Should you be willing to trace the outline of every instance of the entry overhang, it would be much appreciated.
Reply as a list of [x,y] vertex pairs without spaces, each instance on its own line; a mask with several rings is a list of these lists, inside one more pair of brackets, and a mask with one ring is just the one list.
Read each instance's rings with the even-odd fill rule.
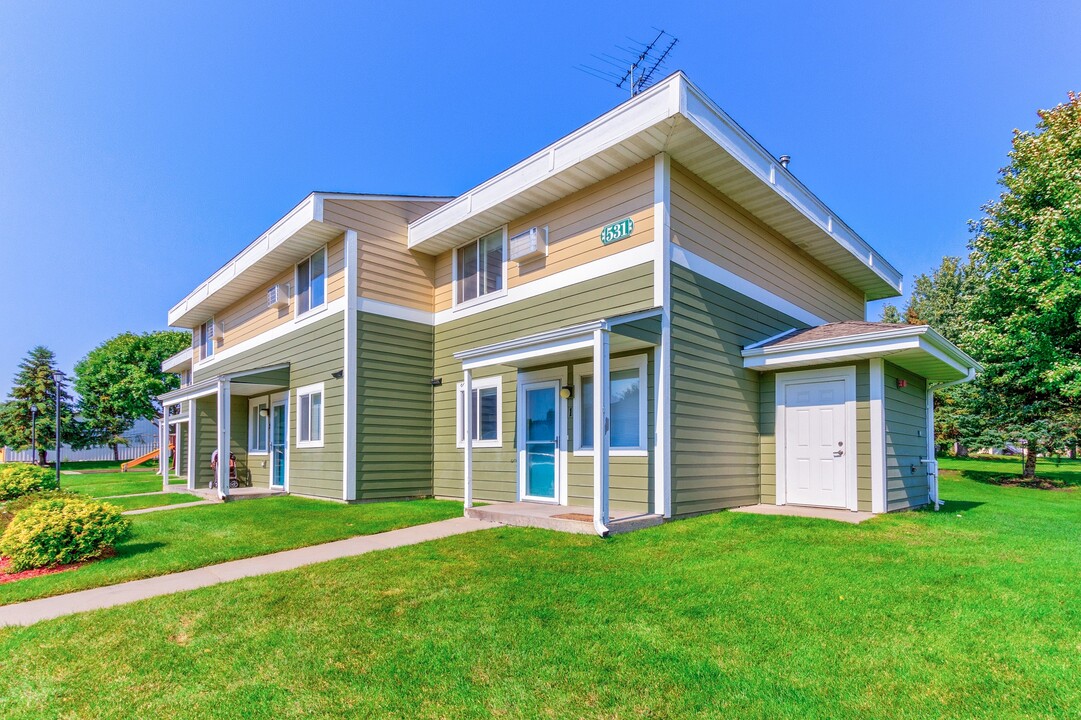
[[230,381],[234,389],[233,393],[240,396],[258,394],[262,392],[270,392],[289,386],[289,364],[285,363],[267,367],[218,375],[193,383],[187,386],[158,396],[158,400],[165,406],[181,403],[216,394],[222,381]]
[[[744,367],[759,371],[768,371],[813,366],[837,362],[877,358],[883,358],[933,383],[950,382],[972,378],[981,367],[977,362],[927,325],[914,326],[887,326],[883,329],[809,340],[799,341],[801,334],[820,329],[793,330],[743,349]],[[865,329],[870,323],[852,323]]]
[[[595,330],[607,330],[612,332],[611,352],[616,353],[626,350],[649,347],[659,343],[659,326],[660,308],[598,320],[518,338],[456,353],[453,357],[462,362],[463,370],[469,370],[498,365],[517,367],[535,365],[539,362],[557,362],[581,357],[593,348]],[[652,325],[656,325],[656,337],[652,336],[654,330]]]

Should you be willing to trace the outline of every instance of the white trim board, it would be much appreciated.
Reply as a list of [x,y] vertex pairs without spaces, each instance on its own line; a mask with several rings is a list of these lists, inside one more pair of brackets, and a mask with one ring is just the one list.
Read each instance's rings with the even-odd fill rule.
[[285,336],[323,319],[345,311],[347,304],[346,297],[342,297],[326,304],[326,311],[308,315],[298,320],[283,323],[256,336],[243,341],[234,346],[218,350],[213,356],[203,361],[198,362],[194,367],[194,371],[202,371],[216,363]]
[[828,321],[732,272],[721,267],[685,248],[672,244],[671,249],[671,261],[709,279],[811,326],[826,324]]
[[859,460],[857,438],[856,383],[856,369],[854,365],[834,368],[780,372],[776,376],[775,399],[775,505],[787,504],[787,489],[786,404],[785,395],[788,384],[836,380],[845,381],[846,443],[848,458],[846,465],[846,503],[848,510],[858,511],[858,468]]
[[872,357],[869,361],[869,380],[870,446],[872,506],[872,513],[885,513],[888,508],[888,488],[886,470],[885,390],[884,359]]

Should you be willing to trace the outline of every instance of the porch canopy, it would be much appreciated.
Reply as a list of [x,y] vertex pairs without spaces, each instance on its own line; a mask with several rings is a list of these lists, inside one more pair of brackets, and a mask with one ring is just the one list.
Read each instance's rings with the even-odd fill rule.
[[857,321],[844,321],[803,329],[793,329],[744,348],[742,352],[745,367],[759,371],[769,371],[872,358],[885,358],[896,365],[926,379],[930,386],[973,379],[980,366],[977,362],[929,326]]
[[[494,366],[526,367],[580,358],[587,352],[591,352],[595,377],[604,378],[609,376],[609,360],[612,353],[655,346],[661,343],[661,308],[621,315],[557,329],[455,353],[454,357],[462,363],[464,375],[464,396],[472,398],[472,374],[474,370]],[[608,534],[609,513],[610,386],[608,382],[594,382],[593,387],[593,424],[594,434],[593,473],[594,487],[593,518],[595,531],[603,536]],[[466,509],[472,507],[472,466],[473,438],[471,432],[464,432],[464,501]],[[463,427],[473,427],[472,402],[464,402]]]
[[[231,427],[230,403],[232,395],[245,396],[264,394],[284,389],[289,387],[289,363],[227,373],[211,377],[159,396],[163,409],[176,404],[182,404],[213,395],[217,395],[217,441],[218,461],[216,481],[219,498],[225,499],[229,494],[229,462]],[[161,424],[161,447],[168,447],[168,422]],[[163,462],[163,490],[168,490],[168,464]],[[195,448],[193,442],[188,454],[194,458]],[[194,482],[194,477],[189,472],[189,483]],[[194,434],[189,432],[189,437],[193,438]]]

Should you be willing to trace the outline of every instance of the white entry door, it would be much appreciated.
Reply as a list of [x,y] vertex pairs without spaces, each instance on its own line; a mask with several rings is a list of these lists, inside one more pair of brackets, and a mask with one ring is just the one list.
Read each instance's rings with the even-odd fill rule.
[[848,507],[847,487],[848,463],[855,460],[854,449],[846,446],[848,436],[845,379],[788,383],[785,389],[785,475],[786,499],[787,503],[842,508]]

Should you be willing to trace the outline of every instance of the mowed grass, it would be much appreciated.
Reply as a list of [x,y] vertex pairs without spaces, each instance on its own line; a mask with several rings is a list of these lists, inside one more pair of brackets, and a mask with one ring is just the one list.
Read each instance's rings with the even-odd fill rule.
[[1081,711],[1081,491],[1052,492],[982,484],[947,472],[941,480],[944,510],[901,513],[854,525],[787,517],[718,512],[607,540],[535,530],[501,528],[241,581],[0,633],[0,716],[7,718],[302,718],[373,717],[422,718],[691,718],[967,718],[1078,717]]
[[447,501],[425,500],[350,505],[284,496],[213,505],[203,505],[132,516],[133,537],[116,547],[116,555],[66,572],[30,578],[0,585],[0,605],[185,570],[227,561],[461,516],[461,504]]
[[[941,469],[956,472],[967,478],[982,482],[996,481],[1006,476],[1015,476],[1020,480],[1023,468],[1023,456],[994,456],[982,455],[973,457],[939,457],[938,461]],[[1036,472],[1037,476],[1060,482],[1069,487],[1081,486],[1081,460],[1072,460],[1065,458],[1038,458]]]
[[104,501],[120,508],[124,511],[157,507],[201,501],[203,498],[187,493],[171,492],[152,495],[134,495],[111,498]]
[[[140,473],[132,471],[127,473],[116,472],[112,473],[99,472],[74,475],[62,473],[60,482],[62,489],[83,493],[92,497],[108,497],[141,493],[158,492],[162,490],[162,478],[156,474],[144,472]],[[171,478],[170,484],[186,484],[184,479]]]

